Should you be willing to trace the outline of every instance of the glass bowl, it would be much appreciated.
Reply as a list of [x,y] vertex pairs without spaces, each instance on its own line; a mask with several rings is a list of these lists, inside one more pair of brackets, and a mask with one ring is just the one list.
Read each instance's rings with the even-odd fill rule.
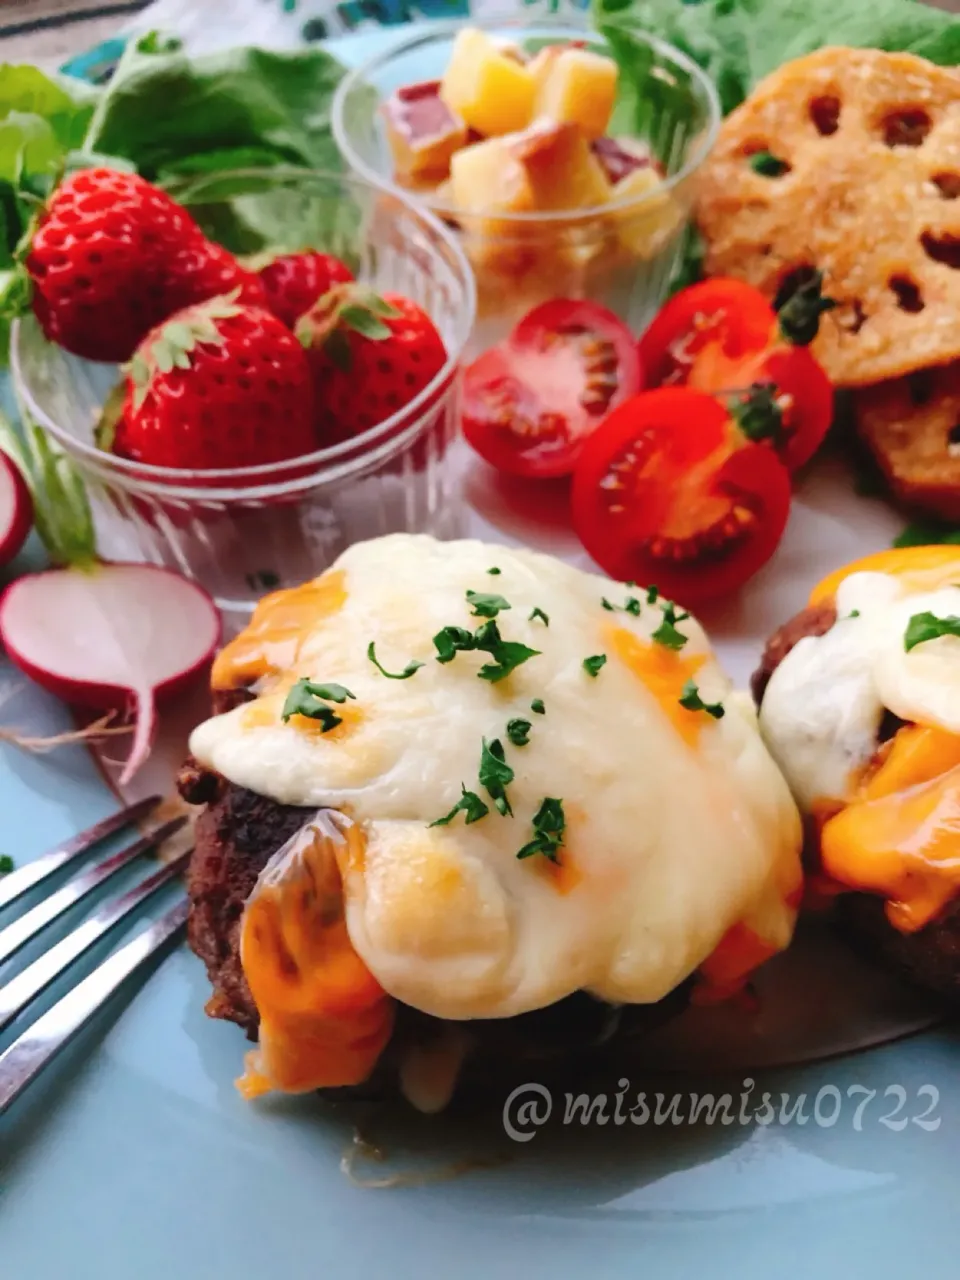
[[355,178],[295,169],[241,172],[193,181],[175,193],[213,238],[255,250],[257,230],[281,250],[315,247],[347,258],[359,279],[378,290],[403,293],[427,311],[444,339],[449,358],[437,377],[406,408],[352,440],[270,467],[191,471],[149,466],[113,456],[95,447],[94,429],[104,402],[119,377],[118,367],[83,360],[46,341],[32,314],[14,323],[10,364],[21,408],[52,436],[82,473],[93,508],[99,554],[106,559],[142,561],[174,567],[202,584],[220,605],[228,632],[240,628],[263,591],[300,582],[321,572],[352,542],[394,532],[428,532],[442,538],[459,534],[462,505],[453,498],[457,480],[448,455],[457,431],[460,358],[474,322],[475,296],[472,272],[452,232],[403,193],[391,193]]
[[[692,204],[696,171],[712,147],[721,116],[715,88],[697,65],[678,49],[637,32],[625,31],[623,36],[637,52],[638,100],[626,93],[615,111],[612,132],[630,135],[647,144],[663,172],[663,181],[649,193],[590,209],[544,213],[466,214],[432,192],[419,192],[420,200],[454,229],[477,277],[478,325],[468,349],[471,357],[498,340],[532,307],[553,297],[586,298],[607,306],[640,333],[660,304],[677,260]],[[339,150],[352,171],[400,196],[405,190],[396,179],[380,105],[400,86],[442,77],[463,21],[436,24],[428,31],[393,47],[349,73],[339,84],[332,106],[332,127]],[[495,38],[530,51],[551,43],[581,42],[597,53],[613,56],[609,42],[585,24],[566,18],[537,20],[520,19],[473,23]],[[624,109],[630,111],[630,129],[619,127]]]

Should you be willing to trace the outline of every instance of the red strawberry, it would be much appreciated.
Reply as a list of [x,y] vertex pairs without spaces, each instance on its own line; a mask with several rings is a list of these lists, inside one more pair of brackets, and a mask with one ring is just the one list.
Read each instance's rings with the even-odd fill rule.
[[314,384],[318,436],[324,446],[358,435],[391,416],[415,398],[438,374],[448,358],[444,343],[429,316],[411,300],[391,292],[380,297],[358,283],[333,287],[297,324],[297,335],[309,351]]
[[207,241],[189,213],[156,187],[137,176],[108,169],[90,169],[71,175],[57,188],[40,218],[25,264],[33,285],[33,309],[46,336],[75,354],[98,361],[125,361],[151,329],[178,308],[239,288],[241,301],[265,303],[265,297],[256,275],[243,269],[224,249]]
[[152,465],[195,470],[266,465],[305,455],[317,448],[313,426],[313,400],[308,361],[297,339],[265,309],[242,306],[228,298],[216,298],[179,312],[152,331],[139,346],[127,370],[125,394],[100,438],[101,446],[112,447],[114,451],[133,460]]
[[345,264],[335,257],[311,250],[303,252],[277,256],[260,268],[259,275],[266,291],[268,308],[290,328],[295,326],[297,320],[306,312],[334,285],[353,281],[353,274]]
[[190,241],[181,247],[169,265],[166,277],[165,300],[168,309],[163,317],[183,308],[212,298],[229,294],[241,305],[269,308],[266,292],[257,274],[243,267],[227,249],[203,238]]

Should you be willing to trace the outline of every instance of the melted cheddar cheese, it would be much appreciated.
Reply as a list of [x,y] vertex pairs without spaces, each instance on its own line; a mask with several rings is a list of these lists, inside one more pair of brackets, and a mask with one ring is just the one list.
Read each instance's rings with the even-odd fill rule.
[[[818,817],[823,873],[842,887],[884,896],[889,923],[903,932],[912,932],[931,922],[960,891],[960,638],[946,635],[906,649],[903,641],[911,617],[924,612],[940,617],[960,616],[960,550],[954,546],[932,546],[882,552],[832,575],[811,594],[815,604],[834,597],[839,619],[824,637],[805,637],[785,658],[768,684],[760,716],[763,734],[806,811]],[[878,750],[878,733],[887,711],[906,723]]]
[[[623,586],[530,551],[399,535],[351,547],[332,572],[288,598],[272,596],[217,668],[224,685],[255,678],[258,698],[196,728],[190,746],[197,760],[236,783],[282,803],[348,813],[362,839],[346,841],[336,860],[343,902],[342,923],[326,930],[314,962],[299,898],[269,883],[250,903],[244,923],[244,966],[268,1031],[250,1080],[298,1081],[357,1074],[385,1031],[377,991],[422,1011],[452,1021],[515,1016],[584,990],[610,1002],[656,1002],[694,972],[740,924],[767,955],[788,944],[797,910],[789,895],[799,881],[800,823],[788,790],[761,741],[753,713],[733,694],[694,618],[679,624],[687,643],[673,651],[652,639],[664,616],[660,604],[643,604],[640,615],[603,608],[603,598],[620,605],[630,593]],[[439,664],[432,638],[448,625],[472,631],[484,623],[467,601],[467,591],[501,594],[509,604],[495,619],[504,641],[519,641],[538,652],[497,683],[477,676],[491,655],[467,650]],[[345,685],[355,698],[334,708],[346,723],[327,733],[281,717],[284,693],[300,677]],[[561,798],[566,824],[555,862],[516,854],[534,836],[533,817],[545,797]],[[500,741],[515,777],[506,787],[512,813],[501,816],[479,778],[482,742]],[[351,978],[348,1024],[324,1000],[342,962]],[[725,703],[721,720],[678,705],[687,680],[695,679],[705,701]],[[463,786],[488,803],[487,815],[466,825],[462,812],[436,826],[460,799]],[[387,679],[366,655],[372,640],[385,670],[398,673],[413,659],[424,664],[408,679]],[[293,990],[283,972],[280,939],[300,956]],[[531,722],[527,745],[512,744],[505,728],[516,717]],[[584,668],[584,658],[602,653],[608,658],[594,679]],[[333,1057],[325,1064],[314,1060],[328,1037]],[[359,982],[358,963],[375,986]]]

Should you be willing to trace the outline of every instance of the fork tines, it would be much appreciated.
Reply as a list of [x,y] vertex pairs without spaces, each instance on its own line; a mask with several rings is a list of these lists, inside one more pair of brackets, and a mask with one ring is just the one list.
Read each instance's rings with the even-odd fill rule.
[[[187,918],[187,901],[184,893],[167,912],[109,958],[53,1006],[0,1055],[0,1114],[85,1024],[124,980],[181,931]],[[0,1033],[64,971],[161,888],[184,870],[192,853],[190,849],[156,870],[124,894],[103,904],[80,925],[0,988]],[[98,864],[83,870],[56,891],[0,931],[0,965],[12,957],[20,948],[121,869],[183,828],[188,819],[179,817],[156,826]],[[161,800],[156,795],[122,810],[0,881],[0,909],[10,904],[59,869],[88,853],[102,840],[151,813]]]

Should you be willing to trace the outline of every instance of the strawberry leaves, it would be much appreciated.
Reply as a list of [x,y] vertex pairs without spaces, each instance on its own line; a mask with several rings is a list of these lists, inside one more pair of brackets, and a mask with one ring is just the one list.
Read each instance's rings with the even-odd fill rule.
[[134,407],[137,411],[143,406],[156,373],[167,375],[177,368],[188,371],[191,367],[191,356],[198,345],[222,346],[224,339],[216,321],[233,318],[240,314],[241,309],[235,302],[237,291],[229,295],[213,299],[178,313],[176,317],[164,324],[144,341],[131,358],[127,370],[134,387]]
[[308,350],[322,348],[332,363],[342,372],[349,372],[353,362],[350,338],[351,332],[368,341],[375,342],[387,340],[393,332],[384,320],[398,317],[402,313],[368,287],[351,282],[335,286],[324,295],[309,312],[298,321],[295,332],[302,345]]

